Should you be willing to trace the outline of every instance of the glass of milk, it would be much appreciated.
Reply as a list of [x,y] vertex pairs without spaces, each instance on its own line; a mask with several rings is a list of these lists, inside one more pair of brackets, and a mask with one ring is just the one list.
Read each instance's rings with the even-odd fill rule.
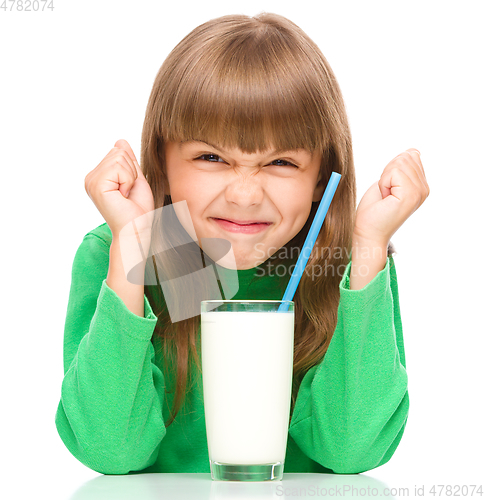
[[[293,369],[294,325],[294,302],[273,300],[209,300],[201,302],[201,348],[204,406],[211,474],[213,480],[256,481],[282,480],[288,431]],[[286,311],[277,311],[282,302],[287,304]]]

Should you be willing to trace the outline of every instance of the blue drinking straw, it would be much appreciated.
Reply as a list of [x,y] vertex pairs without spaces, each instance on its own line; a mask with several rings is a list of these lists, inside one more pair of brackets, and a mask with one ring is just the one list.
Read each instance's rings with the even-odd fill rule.
[[[313,221],[294,269],[288,284],[282,300],[291,301],[293,298],[310,255],[316,240],[337,187],[342,175],[332,171],[332,173]],[[283,312],[288,310],[289,303],[281,303],[277,312]]]

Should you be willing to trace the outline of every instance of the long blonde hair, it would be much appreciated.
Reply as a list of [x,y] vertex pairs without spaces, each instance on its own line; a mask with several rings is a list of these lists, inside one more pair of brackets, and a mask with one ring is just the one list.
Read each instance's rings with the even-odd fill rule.
[[[141,167],[152,189],[156,208],[170,205],[164,150],[165,141],[201,140],[227,148],[237,148],[248,154],[274,147],[287,150],[301,148],[322,154],[321,169],[323,186],[327,184],[332,171],[339,172],[342,177],[306,267],[321,266],[326,272],[316,278],[304,272],[295,295],[295,335],[293,385],[291,409],[292,413],[301,380],[307,371],[323,359],[336,326],[339,300],[339,283],[349,259],[356,206],[356,187],[351,136],[341,91],[333,72],[317,45],[295,24],[281,15],[263,12],[253,17],[242,15],[228,15],[211,20],[197,27],[178,43],[163,63],[155,79],[147,107],[142,136]],[[172,324],[166,307],[160,299],[160,287],[145,285],[145,293],[159,319],[154,333],[162,340],[164,360],[172,362],[176,377],[175,397],[167,427],[172,423],[184,400],[189,376],[196,365],[200,371],[200,362],[197,351],[200,315]],[[301,248],[319,204],[314,202],[305,227],[284,248]],[[153,260],[155,272],[173,277],[173,264],[167,259],[158,259],[156,251]],[[269,259],[274,266],[285,259],[278,252]],[[161,234],[160,221],[154,220],[154,234]],[[172,242],[176,259],[176,242]]]

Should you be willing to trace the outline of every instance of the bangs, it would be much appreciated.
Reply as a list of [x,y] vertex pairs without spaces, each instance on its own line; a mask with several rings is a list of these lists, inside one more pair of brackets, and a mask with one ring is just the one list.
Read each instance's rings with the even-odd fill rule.
[[333,116],[325,101],[328,91],[326,82],[319,78],[322,68],[317,69],[301,47],[285,39],[289,35],[274,29],[255,30],[253,25],[251,29],[224,37],[214,38],[192,45],[190,52],[179,54],[179,61],[165,82],[171,89],[163,94],[166,102],[161,103],[160,132],[163,140],[174,141],[197,140],[216,144],[224,148],[237,148],[249,154],[274,148],[280,150],[303,149],[323,152],[330,143],[328,117]]

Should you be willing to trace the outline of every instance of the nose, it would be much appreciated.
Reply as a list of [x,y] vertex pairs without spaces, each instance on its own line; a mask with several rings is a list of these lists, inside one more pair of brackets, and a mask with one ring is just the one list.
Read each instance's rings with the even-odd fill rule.
[[237,205],[242,208],[245,208],[262,203],[264,192],[262,184],[261,176],[254,172],[249,174],[239,174],[229,182],[225,190],[226,201]]

